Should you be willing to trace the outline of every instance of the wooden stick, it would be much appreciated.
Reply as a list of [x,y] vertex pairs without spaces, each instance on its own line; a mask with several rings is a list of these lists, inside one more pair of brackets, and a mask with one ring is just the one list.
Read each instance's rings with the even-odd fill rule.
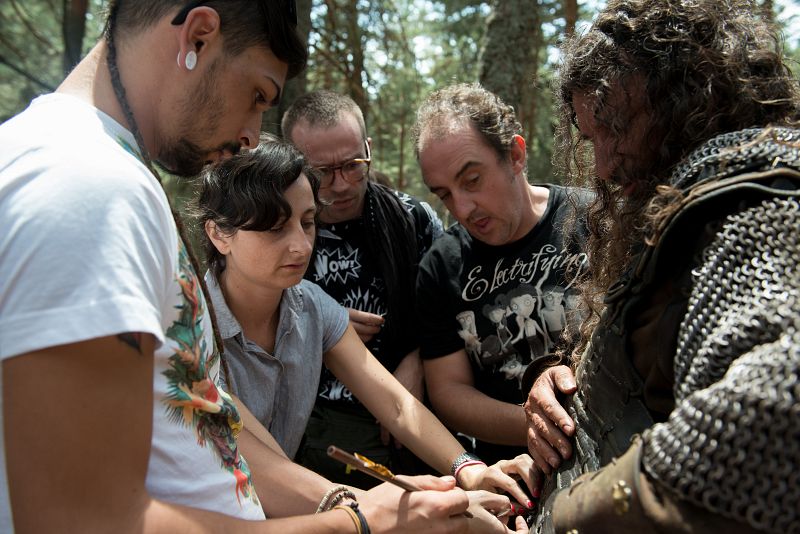
[[329,457],[344,463],[360,471],[380,480],[391,483],[407,491],[420,491],[421,489],[413,484],[397,478],[391,471],[384,466],[376,463],[360,455],[353,455],[335,446],[332,445],[327,448],[327,453]]
[[[380,480],[391,483],[407,491],[421,491],[421,489],[415,485],[401,479],[397,479],[393,473],[383,465],[374,462],[361,455],[355,454],[351,454],[335,446],[331,445],[327,450],[328,456],[371,476]],[[472,518],[473,514],[468,511],[464,511],[462,515],[468,518]]]

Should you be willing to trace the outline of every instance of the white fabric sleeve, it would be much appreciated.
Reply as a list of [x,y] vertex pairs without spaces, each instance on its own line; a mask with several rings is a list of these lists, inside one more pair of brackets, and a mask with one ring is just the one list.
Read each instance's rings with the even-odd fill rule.
[[36,154],[18,159],[3,171],[16,177],[1,184],[4,190],[0,198],[0,221],[5,231],[0,238],[2,285],[0,292],[0,359],[48,347],[126,332],[152,333],[160,343],[164,339],[161,312],[177,258],[177,238],[166,199],[159,185],[135,159],[123,152],[113,157],[98,157],[97,163],[85,154],[64,158],[64,154]]

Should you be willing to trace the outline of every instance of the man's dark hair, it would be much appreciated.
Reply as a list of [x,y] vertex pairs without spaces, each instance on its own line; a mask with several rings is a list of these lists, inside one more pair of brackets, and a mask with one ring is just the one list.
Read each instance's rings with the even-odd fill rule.
[[291,141],[291,131],[300,120],[305,120],[313,127],[332,128],[340,122],[342,113],[349,113],[355,118],[360,128],[363,139],[367,140],[366,128],[362,110],[349,96],[327,90],[318,90],[304,95],[294,101],[284,114],[281,123],[281,130],[284,136]]
[[522,128],[516,117],[513,107],[504,103],[498,96],[476,83],[472,84],[463,83],[449,86],[431,93],[417,111],[415,124],[412,131],[415,154],[418,159],[422,141],[429,139],[442,139],[456,128],[463,127],[464,122],[471,124],[489,146],[493,148],[500,160],[508,159],[514,140],[514,136],[522,134]]
[[[307,48],[296,32],[296,11],[295,0],[212,0],[208,1],[144,0],[110,0],[104,32],[107,49],[106,63],[114,93],[136,142],[143,162],[161,183],[159,175],[153,166],[151,157],[143,141],[142,134],[132,110],[122,83],[117,58],[117,42],[152,26],[174,9],[173,24],[181,24],[188,12],[195,7],[206,5],[216,10],[220,17],[220,32],[223,37],[223,48],[228,55],[236,55],[253,46],[269,48],[275,56],[288,64],[287,78],[294,77],[304,69],[307,59]],[[173,208],[173,214],[180,238],[186,245],[191,264],[196,272],[200,273],[198,261],[190,246],[182,220]],[[222,342],[217,325],[212,303],[207,301],[217,349],[222,350]],[[207,294],[204,280],[200,276],[199,281],[202,291]]]
[[[294,12],[294,0],[211,0],[192,3],[205,6],[215,9],[220,16],[220,31],[223,37],[223,47],[227,54],[234,56],[253,46],[258,46],[270,49],[278,59],[287,63],[289,67],[287,78],[293,78],[305,68],[308,54],[306,45],[296,32],[296,16]],[[107,28],[112,28],[121,33],[114,35],[118,39],[129,33],[135,33],[148,28],[173,11],[185,7],[192,2],[185,0],[111,0]]]
[[146,149],[136,118],[133,113],[121,80],[117,58],[117,41],[130,34],[135,34],[152,26],[174,10],[173,24],[182,24],[190,10],[201,5],[215,9],[220,17],[220,32],[223,37],[223,47],[227,54],[235,55],[253,46],[260,46],[270,49],[278,59],[288,64],[287,79],[295,76],[304,69],[307,59],[307,48],[296,32],[296,14],[294,0],[271,1],[267,0],[215,0],[190,2],[173,0],[110,0],[104,35],[107,46],[107,64],[114,92],[146,165],[158,176],[152,167],[151,156]]
[[[588,212],[590,281],[586,289],[590,304],[596,303],[627,267],[635,250],[650,236],[655,198],[662,196],[669,177],[676,165],[704,142],[720,134],[750,127],[797,123],[800,113],[799,85],[782,57],[782,44],[775,29],[762,19],[755,1],[740,0],[611,0],[585,34],[577,35],[565,43],[556,90],[560,105],[558,152],[566,173],[579,185],[592,184],[597,195]],[[650,120],[642,142],[647,157],[635,160],[635,169],[623,168],[638,185],[634,194],[626,198],[618,185],[599,180],[594,174],[590,145],[575,128],[574,94],[583,94],[591,98],[595,122],[619,140],[630,128],[631,113],[618,93],[630,94],[643,91],[645,112]],[[601,305],[593,305],[595,320]],[[631,156],[618,154],[625,161]]]
[[221,233],[232,236],[237,230],[254,231],[267,231],[291,215],[291,207],[285,199],[285,191],[304,173],[311,185],[316,205],[320,206],[318,195],[319,180],[314,170],[306,165],[305,159],[301,153],[288,143],[270,137],[264,139],[256,149],[244,152],[222,161],[206,170],[203,175],[194,211],[198,224],[198,236],[203,245],[207,264],[218,279],[225,267],[225,260],[208,237],[204,230],[205,221],[213,221]]

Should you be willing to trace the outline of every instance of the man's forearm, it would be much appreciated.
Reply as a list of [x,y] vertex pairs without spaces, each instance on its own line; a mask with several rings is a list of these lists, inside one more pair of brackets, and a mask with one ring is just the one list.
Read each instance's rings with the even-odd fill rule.
[[129,532],[138,532],[180,534],[196,534],[220,532],[230,532],[260,534],[304,534],[308,532],[323,533],[353,532],[352,520],[343,512],[336,510],[328,513],[281,519],[273,519],[266,521],[249,521],[207,511],[156,501],[151,501],[142,519],[141,528],[132,528]]
[[323,496],[335,483],[291,461],[268,431],[243,404],[239,398],[233,397],[245,427],[237,438],[238,444],[250,467],[256,490],[265,512],[269,517],[278,517],[314,513]]
[[404,357],[393,373],[396,379],[419,400],[422,400],[424,395],[424,372],[422,362],[419,356],[419,350],[415,349]]
[[275,452],[246,428],[238,435],[238,444],[249,465],[256,490],[266,514],[270,517],[283,517],[294,515],[314,513],[322,498],[335,484],[321,476],[291,461],[285,456]]
[[471,386],[463,384],[454,384],[435,392],[429,392],[435,412],[451,429],[467,434],[483,441],[502,445],[525,446],[527,425],[523,407],[494,399],[488,396]]

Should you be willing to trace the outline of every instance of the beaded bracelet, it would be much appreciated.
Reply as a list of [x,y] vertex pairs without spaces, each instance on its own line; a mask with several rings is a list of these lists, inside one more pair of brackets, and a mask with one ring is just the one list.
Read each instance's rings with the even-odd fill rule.
[[330,501],[328,505],[328,509],[332,509],[337,506],[341,504],[344,499],[349,499],[357,502],[356,496],[353,492],[349,490],[338,492]]
[[[329,490],[323,497],[315,513],[318,513],[330,510],[334,505],[339,503],[342,499],[346,497],[356,501],[356,496],[352,492],[348,486],[340,485]],[[332,497],[337,496],[334,500],[336,502],[332,502]]]

